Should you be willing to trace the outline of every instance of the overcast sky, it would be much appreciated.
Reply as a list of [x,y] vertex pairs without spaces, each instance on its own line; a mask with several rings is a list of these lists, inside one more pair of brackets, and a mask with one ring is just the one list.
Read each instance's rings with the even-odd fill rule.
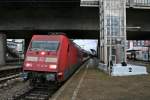
[[97,51],[97,40],[85,40],[81,39],[83,40],[79,39],[75,39],[74,42],[84,49],[88,51],[90,51],[90,49],[93,49]]

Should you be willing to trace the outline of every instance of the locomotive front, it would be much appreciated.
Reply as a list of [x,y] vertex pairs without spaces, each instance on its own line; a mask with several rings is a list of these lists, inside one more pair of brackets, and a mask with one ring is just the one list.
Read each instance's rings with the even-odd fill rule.
[[47,36],[33,36],[33,37],[31,41],[27,51],[26,56],[24,63],[23,69],[26,74],[26,78],[28,79],[42,81],[56,81],[57,79],[56,73],[58,72],[58,61],[59,47],[60,43],[59,39],[51,38]]

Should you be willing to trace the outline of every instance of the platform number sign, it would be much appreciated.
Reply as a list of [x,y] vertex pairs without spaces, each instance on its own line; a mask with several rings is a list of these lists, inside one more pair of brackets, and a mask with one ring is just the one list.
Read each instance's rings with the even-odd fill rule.
[[130,66],[129,71],[130,72],[132,72],[132,68]]

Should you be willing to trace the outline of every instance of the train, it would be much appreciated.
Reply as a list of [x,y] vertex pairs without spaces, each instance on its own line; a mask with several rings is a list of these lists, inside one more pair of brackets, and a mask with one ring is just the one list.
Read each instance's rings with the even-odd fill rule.
[[78,45],[71,41],[68,37],[64,35],[59,35],[54,34],[50,35],[33,35],[28,47],[25,57],[24,63],[23,66],[23,72],[27,74],[24,75],[26,76],[25,78],[30,80],[32,82],[52,82],[61,83],[67,80],[79,67],[83,61],[83,50]]
[[133,51],[128,51],[127,54],[127,59],[132,60],[145,61],[149,61],[149,55],[148,51],[136,50],[131,50]]

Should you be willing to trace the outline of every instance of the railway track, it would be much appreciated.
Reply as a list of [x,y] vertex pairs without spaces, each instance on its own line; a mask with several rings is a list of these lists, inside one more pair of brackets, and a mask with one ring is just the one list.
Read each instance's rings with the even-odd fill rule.
[[[17,95],[13,97],[13,100],[49,100],[50,97],[65,83],[60,84],[62,85],[57,85],[54,83],[50,84],[50,83],[45,84],[47,85],[40,83],[42,84],[39,84],[35,86],[35,85],[34,83],[34,87],[29,90],[26,92],[22,94]],[[90,58],[88,58],[81,64],[83,64]]]
[[0,70],[0,78],[5,77],[7,77],[15,74],[19,74],[21,72],[21,68],[14,68],[12,69],[8,69]]
[[38,85],[32,88],[28,91],[23,94],[20,95],[13,98],[13,100],[49,100],[50,97],[57,91],[59,87],[58,87],[55,85],[49,85],[51,86],[47,85]]
[[14,68],[12,69],[6,69],[0,70],[0,84],[1,84],[7,81],[8,80],[9,80],[19,77],[21,75],[20,71],[21,73],[21,68]]
[[17,78],[21,76],[21,72],[20,74],[16,74],[6,77],[4,77],[0,78],[0,84],[4,83],[9,80]]

